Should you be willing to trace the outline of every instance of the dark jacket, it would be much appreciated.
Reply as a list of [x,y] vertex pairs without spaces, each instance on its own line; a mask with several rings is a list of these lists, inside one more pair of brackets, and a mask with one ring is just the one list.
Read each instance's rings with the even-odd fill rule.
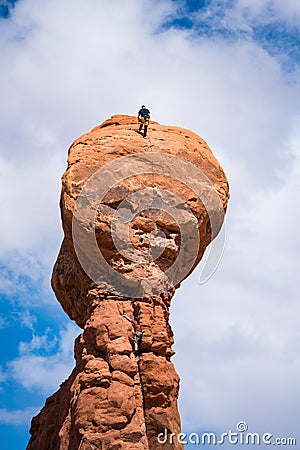
[[149,118],[150,116],[150,111],[146,108],[141,108],[138,113],[138,116],[147,117]]

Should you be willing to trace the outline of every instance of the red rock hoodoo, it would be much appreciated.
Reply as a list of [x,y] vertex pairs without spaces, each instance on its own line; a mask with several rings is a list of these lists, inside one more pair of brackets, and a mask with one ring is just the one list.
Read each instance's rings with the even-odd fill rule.
[[[173,336],[169,323],[169,308],[174,291],[199,262],[207,246],[218,233],[222,224],[229,196],[228,182],[222,169],[207,145],[199,136],[182,128],[165,126],[151,121],[148,139],[143,139],[137,132],[136,117],[116,115],[75,141],[69,150],[68,165],[62,179],[61,208],[64,238],[53,273],[52,285],[57,298],[66,312],[84,331],[75,341],[76,365],[71,375],[47,401],[43,409],[32,421],[28,450],[104,450],[183,449],[179,442],[160,444],[157,438],[160,433],[180,433],[180,419],[177,407],[179,378],[171,361]],[[143,333],[138,355],[133,352],[134,338],[133,325],[123,316],[138,317]]]

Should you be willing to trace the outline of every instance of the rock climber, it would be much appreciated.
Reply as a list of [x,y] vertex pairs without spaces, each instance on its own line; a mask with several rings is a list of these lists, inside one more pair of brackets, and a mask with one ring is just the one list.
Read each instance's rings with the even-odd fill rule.
[[140,110],[138,112],[138,120],[140,123],[139,129],[139,133],[143,132],[142,131],[143,125],[144,127],[143,136],[145,139],[147,135],[147,131],[149,124],[150,117],[150,113],[149,109],[146,108],[145,105],[142,105]]
[[139,347],[142,339],[143,333],[139,322],[139,318],[137,317],[133,318],[135,319],[130,319],[127,315],[123,315],[123,317],[127,319],[128,321],[132,323],[134,330],[135,334],[134,339],[134,354],[137,355],[139,354]]

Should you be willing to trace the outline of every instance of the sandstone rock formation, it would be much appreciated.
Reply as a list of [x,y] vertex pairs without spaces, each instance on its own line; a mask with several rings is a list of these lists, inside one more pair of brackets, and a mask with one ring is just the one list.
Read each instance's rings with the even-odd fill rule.
[[[143,139],[137,132],[136,117],[116,115],[75,141],[69,150],[68,167],[63,176],[61,203],[62,222],[65,236],[53,271],[52,286],[59,301],[66,312],[84,330],[75,343],[76,365],[68,380],[47,400],[43,409],[32,421],[28,450],[55,450],[182,449],[179,442],[160,444],[156,438],[160,432],[180,434],[180,419],[177,407],[179,378],[170,359],[172,355],[173,334],[169,324],[169,306],[175,290],[199,262],[207,246],[221,227],[229,195],[225,174],[205,142],[197,135],[181,128],[164,126],[151,121],[148,139]],[[134,332],[131,323],[122,316],[138,316],[144,333],[139,355],[133,355]]]

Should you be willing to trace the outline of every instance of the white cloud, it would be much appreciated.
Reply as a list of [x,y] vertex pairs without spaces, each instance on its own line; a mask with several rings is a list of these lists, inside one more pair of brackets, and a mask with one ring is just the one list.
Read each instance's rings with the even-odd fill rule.
[[1,316],[0,317],[0,329],[5,327],[7,322],[6,320],[7,319]]
[[[53,295],[50,290],[50,277],[52,265],[55,259],[57,251],[53,252],[51,241],[51,235],[47,243],[50,247],[45,246],[45,254],[41,254],[42,250],[35,250],[35,254],[31,254],[21,249],[12,251],[2,256],[0,278],[0,293],[5,295],[15,304],[21,304],[22,308],[18,318],[22,320],[24,309],[42,304],[53,302]],[[51,259],[49,255],[53,255]]]
[[10,364],[12,375],[15,380],[27,390],[32,390],[48,395],[53,391],[58,389],[60,383],[64,381],[70,375],[73,365],[70,359],[66,360],[61,359],[60,355],[51,357],[45,357],[33,355],[26,355],[17,359]]
[[0,368],[0,382],[1,384],[4,380],[5,382],[6,376],[1,367]]
[[64,329],[60,332],[59,341],[59,346],[58,351],[54,354],[48,353],[45,357],[35,353],[39,350],[43,352],[50,352],[53,347],[53,338],[48,332],[43,336],[33,336],[33,339],[28,343],[21,342],[19,349],[21,353],[20,357],[9,363],[9,370],[10,376],[27,390],[33,390],[48,395],[58,388],[59,384],[67,378],[70,374],[74,365],[73,349],[75,337],[79,334],[79,329],[75,324],[71,323]]
[[271,22],[277,20],[286,21],[290,25],[300,27],[300,6],[298,0],[286,0],[284,3],[280,0],[270,0],[266,2],[265,0],[237,0],[237,9],[244,12],[256,17],[261,21],[262,16],[266,22]]
[[[58,214],[59,184],[59,175],[58,170],[63,171],[63,164],[56,155],[43,156],[44,161],[31,161],[31,155],[25,147],[25,155],[22,154],[22,148],[12,147],[13,154],[6,159],[3,156],[0,160],[0,187],[1,197],[0,210],[2,219],[1,224],[1,236],[0,240],[1,256],[9,251],[17,249],[24,251],[31,249],[41,244],[48,235],[59,235],[58,218],[48,212],[52,211]],[[31,146],[28,141],[27,146]],[[23,160],[27,158],[27,163]]]
[[22,325],[32,330],[34,329],[34,324],[35,324],[37,320],[35,316],[34,316],[28,311],[23,311],[21,314],[20,320]]
[[0,409],[0,423],[2,424],[15,425],[15,426],[26,425],[31,422],[32,417],[36,415],[39,411],[39,407],[28,407],[28,408],[16,410],[10,410],[3,408]]
[[41,352],[45,352],[49,353],[56,345],[58,341],[57,337],[51,335],[51,330],[48,328],[43,336],[33,334],[32,338],[30,342],[20,342],[19,347],[20,354],[25,355],[32,353]]
[[238,420],[246,420],[252,431],[271,432],[278,435],[295,434],[300,439],[297,423],[297,412],[299,408],[299,388],[298,381],[300,373],[299,356],[299,328],[297,324],[299,315],[299,306],[295,298],[282,298],[280,305],[277,298],[266,298],[266,292],[257,292],[248,286],[236,285],[234,279],[217,283],[214,276],[214,287],[205,289],[195,286],[183,287],[174,302],[182,302],[175,306],[172,315],[176,341],[176,352],[175,365],[182,379],[180,398],[180,405],[185,431],[196,431],[200,429],[215,429],[225,431],[234,427]]
[[295,126],[295,133],[287,144],[290,153],[295,156],[293,167],[284,177],[281,185],[265,190],[256,190],[251,199],[251,203],[237,209],[227,223],[227,244],[221,265],[211,280],[204,286],[197,286],[197,274],[193,274],[190,280],[184,283],[174,302],[172,314],[177,348],[176,366],[184,380],[181,386],[181,407],[186,428],[190,431],[201,428],[210,429],[212,424],[222,432],[234,427],[237,421],[246,419],[252,431],[271,432],[275,435],[288,435],[300,438],[297,423],[297,412],[300,406],[298,381],[300,374],[299,351],[300,336],[298,319],[300,314],[298,273],[300,216],[297,212],[299,185],[300,160],[298,151],[300,144],[299,127]]

